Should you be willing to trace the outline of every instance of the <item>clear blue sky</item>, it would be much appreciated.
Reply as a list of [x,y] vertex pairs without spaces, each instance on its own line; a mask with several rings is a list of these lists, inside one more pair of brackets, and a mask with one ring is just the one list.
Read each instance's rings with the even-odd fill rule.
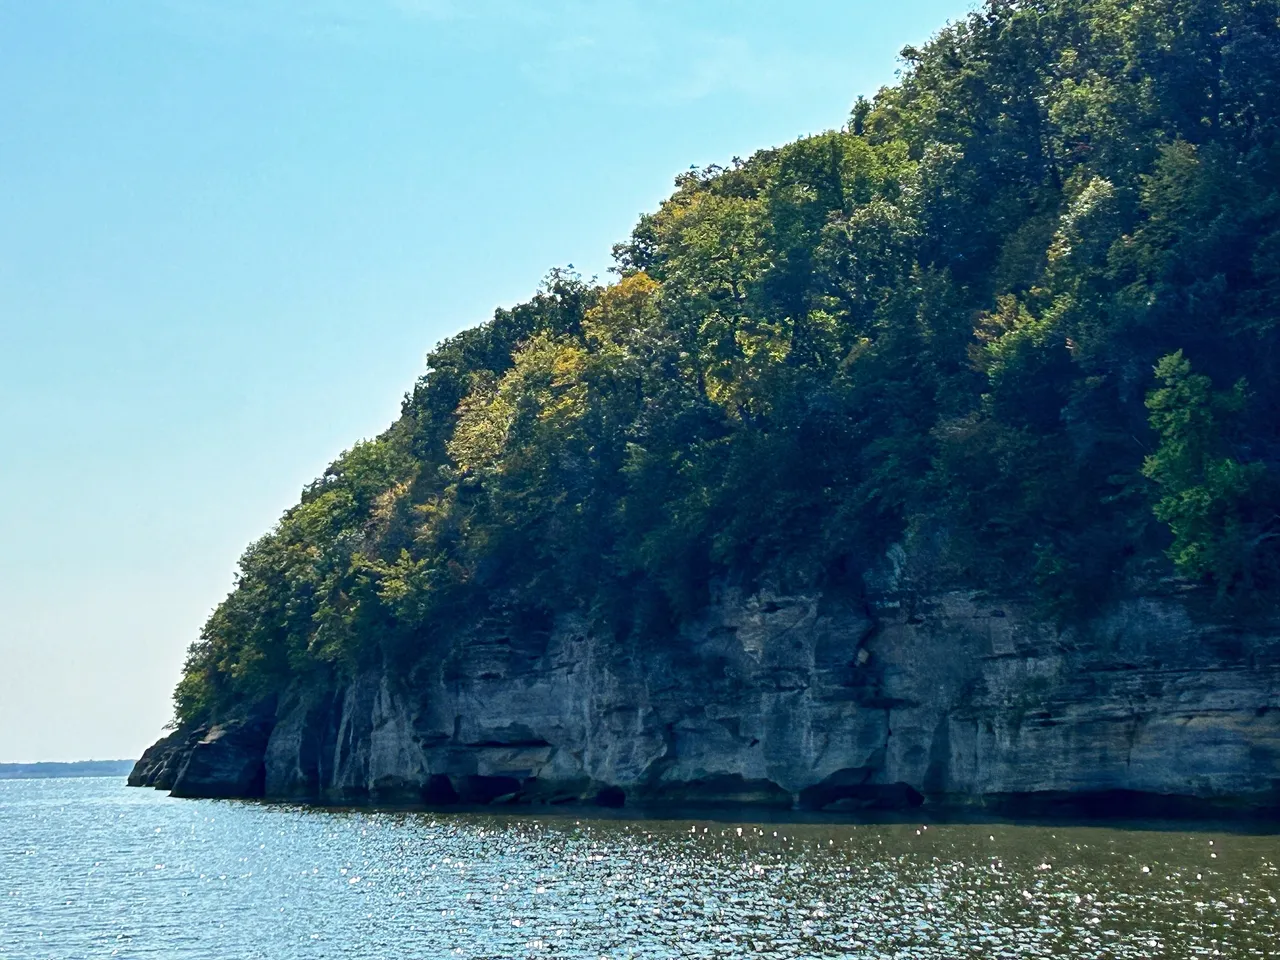
[[611,246],[668,193],[674,174],[842,124],[855,97],[893,81],[897,51],[969,9],[967,0],[613,1],[534,0],[0,0],[0,762],[136,756],[161,730],[186,646],[231,584],[236,560],[340,450],[388,425],[435,341],[531,294],[549,267],[570,264],[604,276]]

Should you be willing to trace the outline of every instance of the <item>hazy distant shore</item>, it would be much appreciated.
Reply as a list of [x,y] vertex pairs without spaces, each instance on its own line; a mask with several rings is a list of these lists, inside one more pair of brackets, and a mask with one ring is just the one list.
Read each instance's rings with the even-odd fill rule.
[[0,763],[0,780],[71,777],[126,777],[133,766],[134,760],[88,760],[71,762],[6,763]]

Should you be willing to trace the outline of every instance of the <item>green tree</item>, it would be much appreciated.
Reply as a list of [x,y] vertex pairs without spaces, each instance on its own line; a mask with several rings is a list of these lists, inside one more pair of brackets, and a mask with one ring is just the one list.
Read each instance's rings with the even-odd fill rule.
[[1194,578],[1210,577],[1224,593],[1253,587],[1260,572],[1258,554],[1280,535],[1280,517],[1269,517],[1258,523],[1256,501],[1267,472],[1264,463],[1242,463],[1222,451],[1227,447],[1224,421],[1243,410],[1246,395],[1244,382],[1239,380],[1231,391],[1214,392],[1209,377],[1193,373],[1191,364],[1180,351],[1163,357],[1155,368],[1161,385],[1151,392],[1146,402],[1151,414],[1151,424],[1160,439],[1158,449],[1144,460],[1143,474],[1157,485],[1159,496],[1154,505],[1155,516],[1168,525],[1174,539],[1167,552],[1181,573]]

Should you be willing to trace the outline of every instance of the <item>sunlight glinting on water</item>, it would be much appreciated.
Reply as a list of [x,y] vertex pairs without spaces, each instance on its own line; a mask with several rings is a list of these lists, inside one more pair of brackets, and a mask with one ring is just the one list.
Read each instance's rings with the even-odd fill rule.
[[514,811],[489,815],[347,811],[220,801],[180,801],[106,780],[0,781],[0,956],[7,959],[122,957],[209,958],[415,957],[803,957],[844,956],[933,958],[1096,957],[1270,957],[1279,938],[1280,838],[1179,828],[1156,830],[979,824],[835,825],[588,819]]

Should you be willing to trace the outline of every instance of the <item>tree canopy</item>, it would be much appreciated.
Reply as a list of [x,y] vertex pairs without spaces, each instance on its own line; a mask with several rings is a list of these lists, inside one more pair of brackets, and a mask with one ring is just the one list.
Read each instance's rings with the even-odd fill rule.
[[819,587],[853,583],[894,542],[928,549],[951,579],[1037,595],[1059,616],[1091,606],[1145,578],[1180,575],[1233,605],[1270,601],[1280,580],[1280,0],[992,0],[921,47],[904,49],[900,82],[856,103],[845,127],[676,178],[675,191],[615,249],[617,277],[606,285],[554,270],[533,299],[439,344],[388,431],[345,452],[242,558],[236,584],[193,645],[175,698],[180,722],[202,720],[308,677],[328,678],[378,662],[408,669],[441,635],[489,615],[534,630],[565,609],[584,611],[618,634],[661,633],[699,608],[716,576]]

